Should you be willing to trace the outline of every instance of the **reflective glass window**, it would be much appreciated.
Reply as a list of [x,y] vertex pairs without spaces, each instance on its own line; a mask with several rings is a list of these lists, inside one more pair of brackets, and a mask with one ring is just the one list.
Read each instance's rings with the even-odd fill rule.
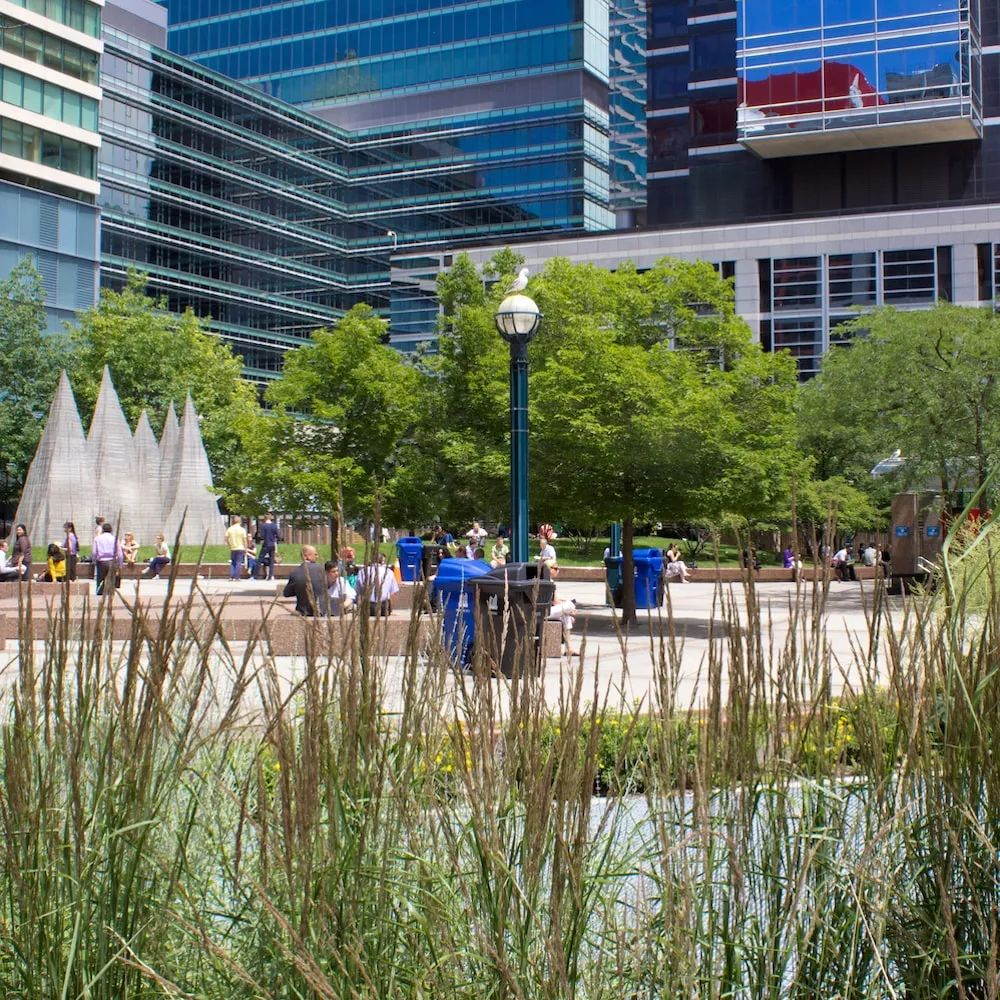
[[735,98],[692,101],[690,116],[690,126],[692,142],[697,145],[713,145],[733,141],[735,137],[737,103]]
[[736,41],[735,22],[730,22],[721,30],[693,35],[690,39],[690,66],[692,71],[700,75],[722,78],[732,77],[736,71]]
[[668,43],[674,41],[677,36],[683,36],[687,31],[687,20],[688,12],[687,3],[680,0],[670,0],[658,3],[654,1],[650,15],[650,29],[653,42]]
[[650,119],[648,123],[648,147],[651,169],[658,170],[679,169],[687,164],[688,131],[688,123],[683,117],[679,121],[672,119]]
[[935,297],[936,286],[935,277],[935,253],[933,249],[920,249],[903,251],[883,251],[883,298],[886,304],[932,302]]
[[773,261],[772,284],[773,310],[814,308],[821,306],[821,282],[820,257],[800,257],[799,258],[779,259]]
[[23,80],[23,102],[22,106],[26,109],[38,113],[42,113],[43,109],[42,90],[43,88],[42,81],[30,76],[24,75]]
[[800,378],[812,377],[819,370],[823,349],[823,322],[821,316],[811,316],[792,319],[773,319],[771,325],[771,333],[772,347],[775,352],[785,350],[795,358]]
[[832,308],[844,308],[856,305],[867,306],[876,304],[876,257],[874,253],[830,255],[828,261],[829,301]]
[[654,100],[665,101],[687,96],[688,78],[688,69],[687,62],[674,59],[662,62],[658,62],[650,67],[650,71],[652,96]]

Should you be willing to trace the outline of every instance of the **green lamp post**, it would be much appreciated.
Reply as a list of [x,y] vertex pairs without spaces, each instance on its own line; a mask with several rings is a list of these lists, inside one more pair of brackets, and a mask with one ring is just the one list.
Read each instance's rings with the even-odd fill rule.
[[527,272],[525,268],[510,288],[511,293],[501,303],[495,315],[496,328],[510,346],[510,468],[511,556],[513,562],[527,562],[529,553],[528,472],[528,345],[536,333],[540,318],[537,304],[529,297],[518,292],[527,285]]

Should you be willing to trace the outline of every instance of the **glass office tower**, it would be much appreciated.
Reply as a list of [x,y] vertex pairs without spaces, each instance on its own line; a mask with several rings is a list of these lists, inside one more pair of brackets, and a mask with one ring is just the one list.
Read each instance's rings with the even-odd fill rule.
[[363,147],[355,150],[339,128],[163,49],[153,41],[166,35],[163,9],[142,0],[115,0],[106,10],[102,72],[105,93],[101,111],[102,284],[120,288],[130,267],[148,273],[150,293],[164,296],[174,312],[190,307],[241,354],[247,374],[254,379],[272,378],[281,368],[285,350],[306,343],[313,329],[330,326],[359,300],[388,309],[387,239],[383,222],[357,209],[378,201],[379,193],[366,179],[393,165],[390,157]]
[[160,0],[169,11],[169,48],[351,131],[361,143],[386,149],[397,163],[371,177],[379,196],[355,210],[385,222],[400,247],[496,234],[613,228],[609,185],[608,8],[602,0],[497,0],[440,0],[432,9],[404,0],[335,3],[309,0],[293,4],[262,0]]
[[609,38],[611,199],[619,229],[633,229],[645,224],[646,212],[647,127],[646,122],[647,81],[646,52],[648,14],[646,0],[611,0],[609,5],[610,19]]
[[99,77],[101,5],[87,0],[11,0],[0,13],[0,274],[6,274],[21,257],[31,256],[44,282],[49,330],[57,331],[80,310],[93,304],[96,295],[98,214],[94,204],[97,193],[98,108],[101,97]]

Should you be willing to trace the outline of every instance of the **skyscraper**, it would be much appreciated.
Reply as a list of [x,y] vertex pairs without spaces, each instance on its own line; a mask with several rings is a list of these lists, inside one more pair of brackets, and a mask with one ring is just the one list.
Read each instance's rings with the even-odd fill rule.
[[56,330],[79,309],[92,304],[96,293],[98,212],[94,206],[97,190],[98,109],[101,96],[98,65],[102,48],[100,5],[86,0],[12,0],[0,13],[0,273],[6,273],[21,257],[30,254],[41,274],[47,295],[46,306],[50,329]]
[[169,47],[218,72],[246,82],[350,131],[358,140],[389,152],[397,165],[378,170],[378,199],[355,207],[357,214],[382,217],[400,246],[514,233],[607,229],[614,225],[609,192],[608,9],[604,0],[490,0],[476,3],[442,0],[431,8],[404,0],[334,3],[310,0],[292,5],[269,0],[235,4],[227,0],[160,0],[169,11]]

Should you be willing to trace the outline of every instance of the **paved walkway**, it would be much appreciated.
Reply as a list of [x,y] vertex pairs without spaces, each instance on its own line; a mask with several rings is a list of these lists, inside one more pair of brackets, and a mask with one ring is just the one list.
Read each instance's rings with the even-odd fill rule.
[[[545,660],[543,682],[547,703],[556,705],[582,669],[581,699],[608,698],[611,704],[648,703],[670,697],[678,707],[701,707],[709,696],[712,675],[718,678],[716,687],[725,695],[733,665],[739,678],[757,669],[766,683],[794,689],[804,699],[821,684],[836,694],[846,686],[858,686],[864,673],[883,674],[885,662],[884,636],[887,628],[896,628],[902,616],[903,599],[886,598],[884,617],[877,623],[881,641],[871,644],[872,584],[831,582],[827,590],[811,584],[763,583],[753,588],[762,628],[748,630],[748,594],[743,585],[698,583],[669,586],[666,607],[649,612],[640,611],[640,624],[626,633],[621,628],[619,614],[606,606],[603,583],[559,583],[559,597],[575,599],[579,612],[573,642],[580,656]],[[245,615],[274,599],[274,584],[255,581],[198,580],[198,587],[213,600],[225,597]],[[385,659],[387,709],[392,710],[401,700],[403,660],[397,656]],[[283,685],[290,687],[302,676],[302,657],[275,657],[274,663]],[[17,670],[18,643],[10,641],[0,656],[0,674],[11,680]],[[166,596],[166,581],[141,581],[140,595],[156,604]],[[135,598],[136,581],[124,582],[121,593],[128,601]],[[188,595],[193,581],[180,580],[175,591],[179,599]],[[239,655],[244,644],[234,643],[232,655]],[[820,667],[829,662],[829,677]]]

